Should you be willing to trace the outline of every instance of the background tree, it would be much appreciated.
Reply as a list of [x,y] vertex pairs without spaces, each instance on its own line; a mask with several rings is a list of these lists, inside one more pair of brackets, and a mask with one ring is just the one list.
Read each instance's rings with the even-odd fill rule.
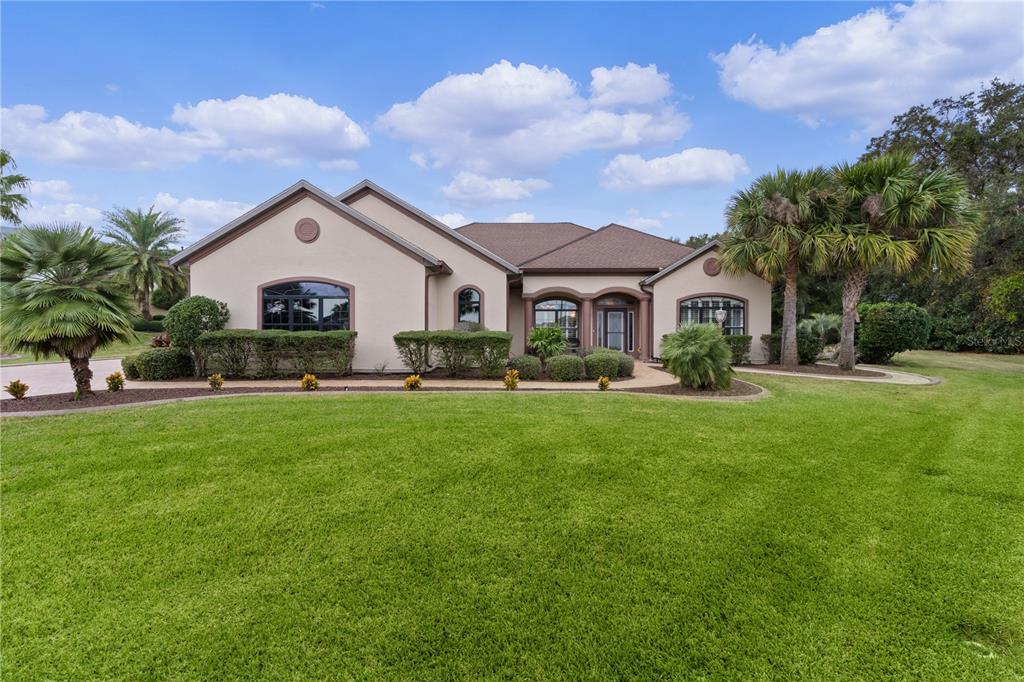
[[722,265],[731,272],[750,271],[766,279],[784,282],[781,363],[795,367],[799,362],[796,334],[798,283],[801,272],[823,268],[828,256],[830,224],[839,218],[839,208],[830,173],[821,167],[804,172],[779,169],[773,174],[766,174],[756,179],[750,188],[736,193],[729,202],[726,213],[728,230],[723,238]]
[[22,221],[19,216],[19,212],[30,205],[28,198],[20,191],[29,189],[30,181],[26,176],[15,173],[17,165],[13,158],[7,150],[0,148],[0,219],[14,225],[20,225]]
[[0,338],[6,350],[31,352],[38,358],[56,355],[68,359],[72,370],[78,396],[90,394],[92,373],[89,365],[91,356],[98,349],[114,341],[128,342],[137,341],[131,320],[135,313],[129,295],[117,282],[117,277],[127,265],[124,253],[112,245],[99,239],[91,229],[82,230],[78,224],[64,225],[58,224],[50,227],[27,227],[6,238],[0,247]]
[[152,317],[150,299],[153,289],[158,286],[173,290],[180,287],[181,274],[167,263],[173,245],[183,234],[181,227],[184,220],[156,210],[152,207],[147,211],[118,208],[105,214],[107,226],[103,233],[125,251],[129,259],[129,265],[124,274],[128,285],[136,299],[143,318],[149,321]]

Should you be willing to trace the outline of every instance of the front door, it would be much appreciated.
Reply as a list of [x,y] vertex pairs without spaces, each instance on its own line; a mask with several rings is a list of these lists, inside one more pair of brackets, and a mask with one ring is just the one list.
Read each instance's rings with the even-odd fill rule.
[[626,318],[626,310],[610,309],[601,311],[601,313],[604,317],[604,337],[601,345],[611,349],[622,351],[626,351],[627,347]]

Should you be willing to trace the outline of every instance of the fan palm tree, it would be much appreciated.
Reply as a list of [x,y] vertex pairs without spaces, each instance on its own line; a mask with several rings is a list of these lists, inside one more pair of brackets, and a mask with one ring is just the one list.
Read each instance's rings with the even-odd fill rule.
[[781,360],[782,364],[796,366],[799,361],[797,350],[797,308],[798,278],[801,272],[823,268],[827,263],[832,222],[839,217],[839,205],[830,173],[821,167],[804,172],[779,169],[774,173],[761,176],[747,189],[736,193],[730,200],[726,212],[728,230],[723,240],[721,263],[730,272],[752,272],[770,281],[784,281],[784,295]]
[[69,360],[78,396],[91,394],[90,358],[98,348],[115,341],[129,342],[137,340],[131,321],[134,311],[130,296],[117,282],[117,277],[127,265],[123,252],[77,224],[57,224],[49,227],[27,227],[6,238],[0,248],[0,337],[5,350],[31,352],[37,357],[55,355]]
[[930,272],[953,276],[965,273],[970,267],[978,215],[970,204],[965,183],[943,169],[922,178],[910,155],[892,154],[834,167],[833,174],[844,199],[844,218],[837,226],[831,256],[832,263],[844,274],[842,293],[842,321],[840,339],[839,366],[847,371],[855,368],[854,339],[857,308],[871,274],[881,269],[904,273],[918,267]]
[[173,288],[179,285],[182,275],[167,263],[167,256],[176,240],[182,236],[183,220],[163,212],[156,211],[152,207],[147,211],[118,208],[105,214],[107,225],[104,234],[128,254],[130,263],[124,275],[130,288],[136,299],[143,318],[148,320],[152,317],[150,299],[153,290],[159,286]]
[[28,189],[30,182],[26,176],[12,172],[17,170],[17,165],[13,158],[7,150],[0,148],[0,219],[14,225],[20,225],[22,221],[19,216],[19,211],[29,206],[30,202],[26,196],[19,191]]

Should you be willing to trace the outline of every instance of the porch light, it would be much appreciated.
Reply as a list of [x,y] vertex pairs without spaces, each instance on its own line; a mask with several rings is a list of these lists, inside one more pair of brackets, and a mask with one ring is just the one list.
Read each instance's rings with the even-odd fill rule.
[[719,326],[723,326],[728,314],[724,309],[717,309],[714,314],[716,320]]

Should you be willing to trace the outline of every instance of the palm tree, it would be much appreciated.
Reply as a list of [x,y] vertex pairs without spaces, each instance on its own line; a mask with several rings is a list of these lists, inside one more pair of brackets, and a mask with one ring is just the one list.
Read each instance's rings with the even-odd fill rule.
[[945,170],[935,171],[922,179],[909,154],[892,154],[865,160],[855,164],[841,164],[832,170],[843,196],[845,207],[844,218],[837,226],[830,260],[844,275],[842,294],[842,321],[838,365],[846,371],[855,368],[854,336],[858,305],[870,275],[881,268],[903,274],[918,265],[929,272],[951,275],[963,274],[969,269],[978,216],[970,204],[965,183]]
[[147,212],[122,208],[105,213],[107,224],[104,234],[128,254],[131,263],[125,272],[128,284],[136,299],[143,318],[147,320],[152,319],[150,297],[154,288],[161,286],[173,288],[183,276],[167,263],[167,254],[176,240],[181,237],[183,220],[150,207]]
[[770,281],[784,281],[781,364],[796,366],[799,361],[797,350],[797,307],[798,277],[802,271],[821,269],[827,262],[831,222],[838,218],[839,205],[829,172],[819,167],[805,172],[779,169],[774,173],[761,176],[748,188],[733,195],[726,210],[728,230],[723,240],[721,263],[730,272],[752,272]]
[[128,265],[121,250],[97,237],[90,228],[83,230],[78,224],[57,224],[52,226],[24,228],[4,240],[0,249],[0,338],[6,350],[32,352],[36,357],[57,355],[70,361],[78,396],[90,394],[92,373],[89,366],[90,358],[98,348],[115,341],[130,342],[137,340],[131,322],[134,312],[130,297],[117,282],[117,276]]
[[20,225],[22,221],[18,215],[19,211],[29,206],[30,202],[26,196],[18,191],[28,189],[30,182],[26,176],[12,172],[17,169],[17,165],[13,158],[7,150],[0,148],[0,219],[15,225]]

